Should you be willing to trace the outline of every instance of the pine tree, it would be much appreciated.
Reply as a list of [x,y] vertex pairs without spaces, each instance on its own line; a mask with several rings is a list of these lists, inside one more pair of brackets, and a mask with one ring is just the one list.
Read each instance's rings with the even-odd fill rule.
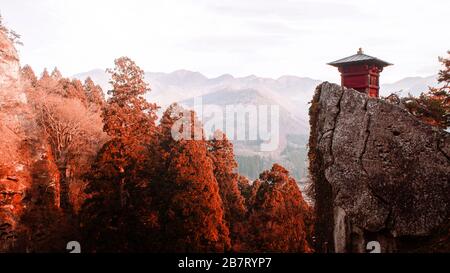
[[22,45],[24,44],[20,41],[21,35],[20,35],[13,30],[10,29],[5,26],[3,22],[3,18],[0,14],[0,32],[3,32],[11,42],[13,44],[18,45]]
[[49,74],[47,68],[44,68],[44,69],[39,80],[41,82],[46,82],[50,80],[51,79],[52,79]]
[[23,79],[28,82],[32,86],[30,87],[35,87],[37,83],[38,80],[33,70],[30,65],[25,65],[21,70],[22,79]]
[[130,224],[128,222],[127,217],[131,218],[130,211],[123,206],[121,199],[123,194],[120,190],[118,183],[118,177],[123,176],[117,168],[114,158],[111,155],[116,146],[115,142],[107,142],[99,152],[95,161],[86,177],[88,184],[86,188],[86,192],[90,197],[86,200],[82,206],[80,216],[81,228],[83,236],[83,246],[85,251],[94,252],[124,252],[131,251],[129,244],[134,231],[129,229]]
[[108,70],[111,75],[112,79],[111,83],[114,88],[107,93],[112,96],[108,101],[102,115],[104,123],[104,131],[122,146],[127,148],[118,149],[116,157],[118,168],[125,171],[131,162],[140,162],[146,155],[146,145],[155,133],[156,127],[155,122],[157,118],[156,113],[158,107],[154,104],[148,103],[143,96],[150,90],[147,83],[144,80],[144,73],[133,61],[123,56],[115,61],[116,66],[114,70]]
[[291,252],[302,253],[311,251],[308,241],[308,236],[309,226],[306,226],[305,221],[310,225],[311,209],[303,199],[300,191],[294,179],[289,176],[289,172],[280,165],[275,164],[270,171],[267,171],[260,175],[260,180],[253,185],[255,189],[252,194],[249,221],[251,239],[253,251],[258,252],[280,252],[284,253]]
[[[224,252],[230,248],[229,231],[224,222],[222,204],[218,185],[214,175],[212,162],[207,155],[207,148],[206,141],[198,136],[203,136],[203,131],[193,112],[183,110],[177,105],[172,105],[164,113],[159,128],[160,134],[158,155],[161,161],[156,170],[157,176],[152,182],[153,203],[158,212],[159,223],[162,233],[159,239],[160,250],[164,252]],[[192,138],[173,139],[176,133],[186,133],[182,130],[188,130],[189,133],[184,135]],[[180,121],[184,126],[177,127]],[[193,138],[197,134],[197,141]]]
[[143,193],[148,183],[148,176],[146,167],[151,158],[149,149],[155,136],[156,128],[155,122],[157,106],[149,103],[143,98],[144,94],[150,90],[144,80],[144,72],[129,58],[123,57],[116,60],[114,70],[108,70],[111,74],[113,89],[109,91],[111,97],[103,108],[102,114],[105,132],[109,135],[110,141],[106,143],[100,152],[89,176],[89,181],[86,192],[93,197],[85,202],[82,212],[83,229],[87,240],[94,242],[98,240],[103,243],[91,245],[90,248],[96,251],[112,251],[116,252],[129,251],[141,251],[140,247],[143,233],[142,226],[148,219],[142,219],[142,212],[146,212]]
[[52,78],[56,81],[58,81],[63,78],[61,73],[57,67],[55,67],[50,76]]
[[[444,58],[440,56],[439,60],[442,64],[445,67],[439,71],[438,82],[443,85],[440,87],[431,87],[427,92],[423,93],[417,98],[410,96],[402,100],[409,112],[424,122],[443,129],[450,127],[450,57]],[[447,54],[450,54],[449,50]]]
[[226,136],[223,132],[217,131],[213,136],[212,140],[208,141],[208,155],[213,162],[214,174],[219,186],[221,198],[222,198],[225,219],[230,231],[230,237],[232,244],[233,251],[240,251],[245,237],[245,224],[243,220],[246,215],[245,199],[242,196],[238,186],[239,176],[236,171],[237,167],[237,164],[234,157],[233,145],[228,140]]
[[121,202],[126,204],[125,177],[131,177],[142,169],[146,160],[148,159],[148,147],[156,131],[156,127],[155,122],[157,118],[156,114],[157,106],[146,101],[144,96],[150,89],[144,79],[144,73],[133,61],[126,57],[122,57],[115,61],[116,66],[114,70],[108,70],[112,78],[111,84],[114,88],[108,92],[111,96],[104,108],[102,115],[104,124],[104,130],[112,139],[110,145],[114,143],[111,155],[120,174]]
[[241,194],[244,199],[246,209],[247,207],[247,210],[251,202],[250,201],[252,193],[255,187],[247,177],[240,175],[238,177],[238,187]]
[[36,87],[37,91],[39,91],[44,94],[49,94],[58,93],[59,87],[59,83],[51,77],[50,76],[46,68],[44,70],[41,75],[41,76],[37,82]]
[[100,86],[95,84],[89,76],[85,81],[84,86],[84,91],[89,103],[89,105],[93,106],[97,109],[100,110],[103,106],[105,103],[105,98],[103,92],[103,91]]
[[[442,64],[445,67],[439,72],[438,81],[440,83],[444,83],[444,86],[441,88],[449,91],[450,87],[450,56],[446,58],[440,56],[439,60]],[[450,55],[450,50],[446,53]]]
[[58,78],[52,76],[51,78],[58,82],[57,87],[53,89],[52,93],[60,96],[65,98],[74,99],[78,100],[83,103],[83,105],[87,107],[88,106],[88,102],[82,83],[77,79],[60,78],[59,80],[55,80]]

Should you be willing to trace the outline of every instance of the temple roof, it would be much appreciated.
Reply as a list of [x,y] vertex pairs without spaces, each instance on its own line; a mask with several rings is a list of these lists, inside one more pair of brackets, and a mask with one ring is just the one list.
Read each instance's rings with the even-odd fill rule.
[[388,66],[392,64],[374,57],[364,54],[361,48],[360,48],[357,54],[347,57],[327,64],[337,67],[341,67],[347,64],[366,63],[371,63],[384,67]]

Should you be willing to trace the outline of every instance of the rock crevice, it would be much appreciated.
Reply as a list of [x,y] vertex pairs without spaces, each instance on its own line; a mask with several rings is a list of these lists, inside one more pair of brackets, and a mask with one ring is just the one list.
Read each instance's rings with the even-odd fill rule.
[[[336,252],[364,252],[366,242],[377,239],[381,243],[382,251],[388,252],[405,251],[448,251],[449,198],[450,194],[449,181],[450,165],[448,155],[450,151],[450,134],[422,123],[402,108],[379,99],[370,98],[359,92],[328,83],[323,83],[317,89],[310,111],[311,119],[310,156],[310,171],[313,182],[316,203],[317,225],[324,225],[318,229],[317,247],[319,251]],[[446,240],[445,246],[436,246],[437,241],[441,243]]]

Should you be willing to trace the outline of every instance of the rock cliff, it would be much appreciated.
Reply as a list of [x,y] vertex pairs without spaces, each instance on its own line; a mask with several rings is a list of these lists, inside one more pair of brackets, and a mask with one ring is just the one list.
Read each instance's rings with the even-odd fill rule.
[[0,31],[0,252],[9,251],[14,248],[20,232],[24,232],[23,217],[29,208],[42,201],[35,192],[39,190],[49,193],[51,202],[57,202],[53,194],[58,186],[55,167],[48,149],[48,145],[44,139],[42,133],[37,125],[31,108],[27,101],[25,89],[26,85],[21,78],[19,59],[15,48],[4,32]]
[[379,241],[382,252],[448,252],[450,248],[449,232],[450,166],[450,134],[422,123],[400,107],[379,99],[370,98],[364,94],[329,83],[323,83],[317,88],[310,111],[311,122],[310,151],[310,169],[316,203],[317,222],[316,227],[318,250],[326,252],[366,252],[367,243],[371,241]]

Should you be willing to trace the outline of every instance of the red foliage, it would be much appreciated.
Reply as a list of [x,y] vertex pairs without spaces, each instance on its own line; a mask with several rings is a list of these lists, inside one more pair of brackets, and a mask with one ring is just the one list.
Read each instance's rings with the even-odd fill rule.
[[125,171],[130,164],[139,164],[145,161],[147,147],[156,130],[155,120],[157,119],[156,112],[158,108],[155,104],[148,103],[143,96],[150,90],[144,80],[144,73],[133,61],[123,56],[115,61],[116,67],[112,70],[107,70],[111,73],[113,90],[107,91],[111,96],[103,110],[102,114],[104,126],[104,131],[118,144],[114,152],[114,157],[116,161],[116,165],[118,169]]
[[[124,57],[115,61],[116,67],[110,71],[112,78],[111,84],[113,88],[109,93],[111,97],[104,106],[102,114],[104,127],[103,128],[110,138],[100,151],[89,175],[89,183],[85,191],[91,196],[83,206],[81,220],[85,237],[87,241],[96,243],[87,247],[94,251],[112,251],[116,252],[131,251],[140,251],[147,246],[145,243],[141,246],[144,241],[145,227],[148,209],[144,190],[148,182],[146,166],[151,157],[149,150],[155,137],[156,127],[155,123],[157,106],[146,101],[142,96],[149,90],[144,80],[144,73],[134,62]],[[89,100],[95,103],[100,103],[100,91],[89,79],[85,84]],[[134,231],[130,235],[130,230]]]
[[37,83],[38,80],[33,70],[30,65],[25,65],[21,70],[22,81],[23,80],[24,80],[28,82],[32,87],[35,87]]
[[[275,165],[252,184],[238,173],[232,144],[222,132],[216,132],[213,140],[205,141],[202,127],[193,111],[187,111],[175,104],[166,110],[157,127],[156,123],[158,106],[146,101],[144,95],[150,90],[144,79],[144,72],[129,58],[123,57],[115,60],[115,68],[110,70],[112,89],[108,92],[111,96],[106,102],[101,88],[89,78],[83,84],[80,80],[64,78],[56,67],[50,76],[46,69],[38,80],[30,67],[26,66],[21,70],[30,105],[33,107],[39,133],[44,134],[43,143],[50,148],[49,155],[34,163],[33,182],[29,194],[34,201],[23,214],[17,250],[62,251],[65,242],[78,238],[78,232],[82,232],[83,250],[89,252],[140,252],[145,251],[168,252],[310,252],[312,219],[311,212],[295,182],[283,167]],[[173,133],[178,133],[187,138],[177,139]],[[50,183],[53,188],[49,192],[45,186]],[[183,124],[179,129],[174,124]],[[27,242],[30,237],[34,242]]]
[[279,165],[275,164],[272,169],[261,174],[259,181],[255,182],[250,200],[251,204],[248,224],[251,228],[251,232],[249,232],[252,251],[259,252],[288,252],[307,253],[312,251],[308,242],[308,229],[307,224],[310,224],[311,209],[303,199],[300,191],[294,179],[290,177],[288,171]]
[[101,110],[105,103],[105,99],[103,91],[100,86],[95,84],[89,76],[85,81],[84,86],[84,91],[90,105],[94,107],[95,107],[96,110]]
[[228,140],[225,134],[219,131],[215,133],[215,134],[213,139],[208,142],[208,156],[212,159],[215,177],[218,183],[223,204],[224,216],[230,232],[230,237],[233,251],[241,252],[243,242],[245,241],[246,231],[244,220],[247,212],[245,205],[245,200],[242,196],[238,186],[239,176],[236,171],[237,167],[237,163],[234,157],[233,145]]
[[159,127],[160,133],[158,155],[161,161],[156,170],[157,176],[152,183],[154,204],[159,214],[159,223],[161,227],[160,243],[161,251],[176,252],[224,252],[230,248],[229,231],[223,220],[223,214],[222,203],[219,192],[219,187],[214,176],[212,161],[207,157],[207,146],[205,140],[174,140],[171,133],[173,124],[181,119],[187,119],[187,123],[191,125],[192,137],[195,132],[202,134],[194,113],[189,111],[184,111],[176,105],[172,105],[164,114]]

